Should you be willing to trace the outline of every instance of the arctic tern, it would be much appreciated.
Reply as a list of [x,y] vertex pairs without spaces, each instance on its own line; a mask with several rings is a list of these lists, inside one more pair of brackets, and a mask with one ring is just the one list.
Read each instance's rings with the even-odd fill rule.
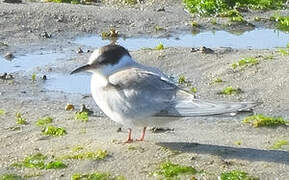
[[141,64],[135,61],[131,56],[127,49],[119,45],[109,44],[94,51],[91,55],[87,64],[72,71],[71,74],[87,71],[92,73],[91,84],[91,91],[93,98],[100,109],[110,118],[114,121],[129,128],[127,143],[133,142],[131,135],[132,127],[143,127],[141,138],[137,141],[143,141],[145,135],[146,127],[161,126],[174,120],[180,119],[182,117],[188,117],[207,116],[232,113],[242,111],[247,111],[258,104],[254,102],[215,102],[196,99],[193,94],[186,91],[179,87],[163,73],[158,69]]

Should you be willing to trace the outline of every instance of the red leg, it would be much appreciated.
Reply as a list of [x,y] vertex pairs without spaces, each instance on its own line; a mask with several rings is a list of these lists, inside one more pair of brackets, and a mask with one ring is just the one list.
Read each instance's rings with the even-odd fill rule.
[[142,134],[140,139],[137,139],[137,141],[144,141],[145,134],[146,130],[146,127],[144,127],[142,133]]
[[128,137],[127,141],[123,142],[126,143],[132,143],[133,141],[132,137],[131,139],[131,135],[132,129],[130,128],[128,128]]

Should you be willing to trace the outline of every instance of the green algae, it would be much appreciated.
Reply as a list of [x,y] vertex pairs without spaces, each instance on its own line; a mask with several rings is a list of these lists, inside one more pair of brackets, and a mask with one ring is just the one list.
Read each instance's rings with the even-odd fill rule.
[[247,117],[243,120],[243,123],[248,123],[254,127],[270,127],[283,126],[288,124],[288,121],[285,120],[281,117],[273,117],[265,116],[261,114],[258,114],[254,115]]

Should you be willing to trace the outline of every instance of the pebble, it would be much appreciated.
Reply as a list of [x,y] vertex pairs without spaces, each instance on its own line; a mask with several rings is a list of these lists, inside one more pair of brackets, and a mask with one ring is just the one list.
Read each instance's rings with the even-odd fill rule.
[[83,50],[79,47],[76,52],[79,54],[83,53]]
[[46,32],[41,33],[40,36],[44,38],[51,38],[51,34],[49,34],[49,33],[45,31]]
[[14,55],[10,52],[9,52],[5,54],[4,57],[6,60],[10,60],[11,61],[14,57]]

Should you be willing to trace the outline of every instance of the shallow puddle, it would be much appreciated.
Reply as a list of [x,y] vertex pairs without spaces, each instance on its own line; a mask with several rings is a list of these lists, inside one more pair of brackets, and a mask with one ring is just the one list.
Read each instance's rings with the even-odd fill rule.
[[[261,49],[267,49],[279,47],[286,47],[289,40],[289,34],[277,30],[269,29],[256,29],[251,31],[245,32],[241,34],[234,34],[224,31],[212,31],[202,32],[198,34],[181,34],[166,38],[143,37],[135,38],[129,38],[125,39],[120,37],[117,42],[130,50],[137,50],[143,48],[153,48],[161,42],[165,47],[197,47],[204,46],[212,48],[225,47],[239,48],[244,49],[244,48]],[[79,37],[75,39],[74,43],[96,48],[108,44],[110,40],[104,40],[98,35],[94,36],[90,35],[92,36]]]
[[28,71],[36,67],[38,67],[46,65],[54,62],[57,60],[62,59],[67,56],[67,54],[59,52],[50,52],[45,51],[41,52],[36,52],[28,54],[22,55],[16,55],[14,59],[8,60],[3,57],[0,57],[0,73],[6,72],[9,73],[19,71]]
[[45,82],[44,87],[49,90],[55,91],[59,91],[71,93],[88,94],[90,94],[90,78],[91,74],[86,73],[83,73],[74,75],[66,74],[49,74],[48,78]]

